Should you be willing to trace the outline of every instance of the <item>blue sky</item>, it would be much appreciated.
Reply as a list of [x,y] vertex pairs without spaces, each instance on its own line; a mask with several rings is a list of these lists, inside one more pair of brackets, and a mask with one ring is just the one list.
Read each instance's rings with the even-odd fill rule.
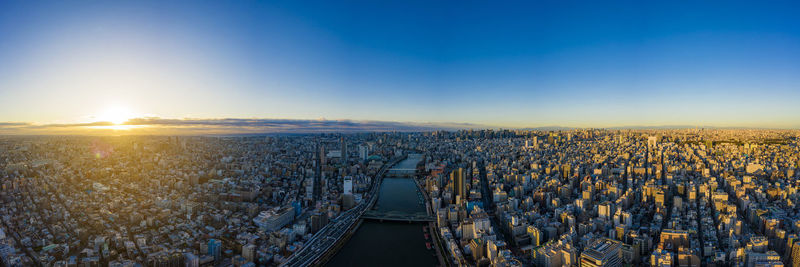
[[87,1],[65,2],[1,1],[0,12],[0,122],[56,123],[90,121],[102,118],[106,110],[122,107],[133,117],[200,118],[344,119],[413,122],[454,122],[506,127],[566,126],[587,127],[689,125],[767,127],[800,127],[800,15],[800,6],[792,2],[719,2],[637,1],[608,3],[571,1],[495,3],[472,1],[257,2],[253,1]]

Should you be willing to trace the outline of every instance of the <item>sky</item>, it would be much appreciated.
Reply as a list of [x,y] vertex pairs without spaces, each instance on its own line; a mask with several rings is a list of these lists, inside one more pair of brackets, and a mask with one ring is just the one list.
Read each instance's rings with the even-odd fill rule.
[[[366,130],[380,122],[382,128],[401,124],[409,127],[493,127],[516,128],[551,126],[582,127],[659,126],[670,125],[736,127],[800,128],[800,6],[797,2],[681,1],[534,1],[498,3],[491,1],[34,1],[0,1],[0,129],[20,131],[49,128],[142,126],[129,119],[149,118],[138,122],[170,121],[174,127],[212,121],[209,127],[234,127],[217,123],[224,119],[273,121],[365,123]],[[107,120],[111,124],[87,125]]]

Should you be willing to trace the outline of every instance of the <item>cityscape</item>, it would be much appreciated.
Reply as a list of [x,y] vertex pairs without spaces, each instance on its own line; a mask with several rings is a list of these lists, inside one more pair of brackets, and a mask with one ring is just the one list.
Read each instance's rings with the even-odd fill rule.
[[176,136],[54,137],[3,137],[2,232],[3,263],[8,266],[302,266],[312,265],[349,266],[401,265],[418,266],[778,266],[798,264],[800,249],[796,232],[800,226],[797,207],[800,132],[781,130],[618,130],[582,129],[557,131],[481,130],[281,136],[213,137]]
[[519,266],[800,267],[800,74],[800,4],[789,2],[553,2],[499,3],[440,1],[425,2],[115,1],[9,1],[0,1],[0,266],[79,267],[422,266],[515,267]]

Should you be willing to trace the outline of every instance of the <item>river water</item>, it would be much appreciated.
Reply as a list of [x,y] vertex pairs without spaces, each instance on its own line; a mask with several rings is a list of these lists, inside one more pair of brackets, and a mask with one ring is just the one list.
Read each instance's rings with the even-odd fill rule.
[[[382,222],[365,220],[344,247],[325,265],[334,267],[345,266],[437,266],[438,262],[434,250],[428,250],[425,245],[426,241],[424,236],[423,227],[428,224],[397,222]],[[387,177],[383,180],[375,209],[382,211],[425,212],[424,201],[411,178],[399,178]],[[418,154],[411,154],[407,159],[398,163],[394,168],[405,169],[415,168],[417,163],[423,158]]]

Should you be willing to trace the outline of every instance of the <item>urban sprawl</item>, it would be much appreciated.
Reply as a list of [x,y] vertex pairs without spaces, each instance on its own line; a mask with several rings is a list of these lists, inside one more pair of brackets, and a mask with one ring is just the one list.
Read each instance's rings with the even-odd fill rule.
[[169,136],[0,136],[0,266],[293,266],[320,265],[366,217],[386,169],[408,154],[421,154],[421,160],[411,175],[424,197],[427,215],[417,223],[424,223],[441,266],[800,266],[800,213],[795,203],[800,200],[800,130],[699,129],[627,130],[582,129],[555,131],[493,130],[416,132],[205,137]]

